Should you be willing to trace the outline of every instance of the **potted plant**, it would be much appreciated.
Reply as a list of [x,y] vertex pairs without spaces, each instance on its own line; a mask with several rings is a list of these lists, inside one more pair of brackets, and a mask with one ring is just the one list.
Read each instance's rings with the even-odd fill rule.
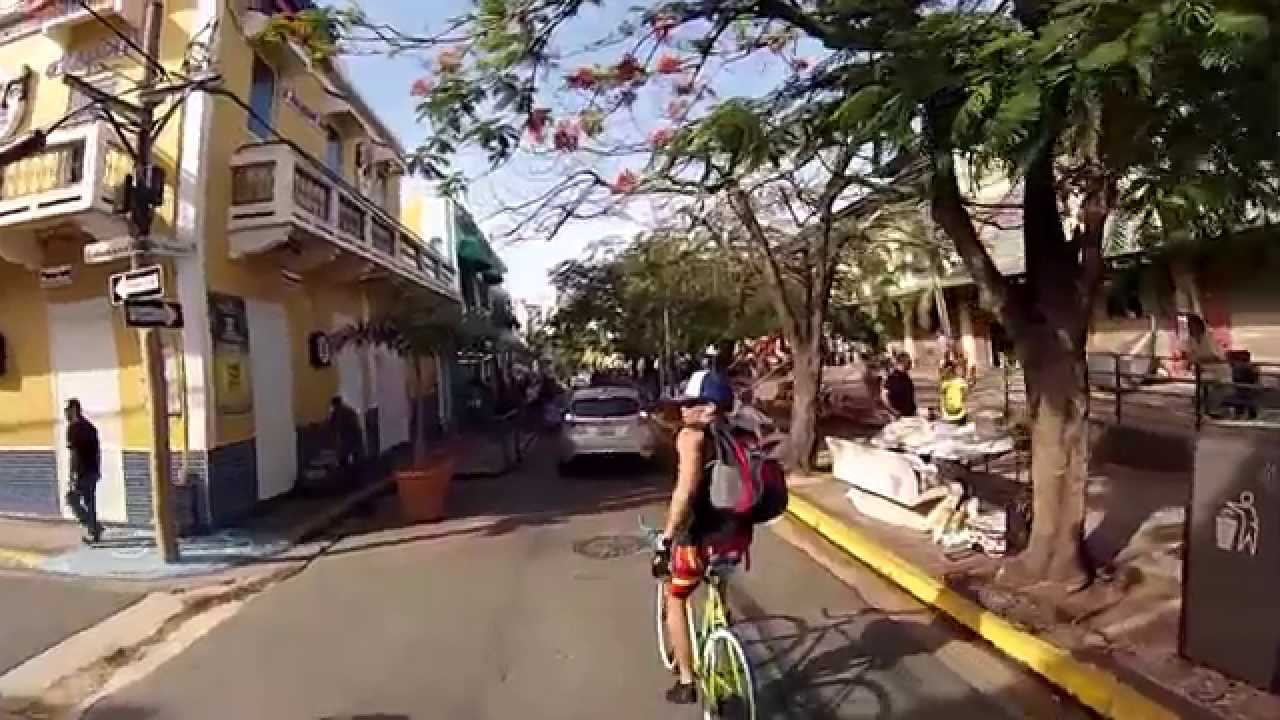
[[419,419],[413,437],[413,458],[409,466],[397,469],[394,474],[402,511],[407,520],[434,521],[445,518],[445,504],[455,465],[452,443],[446,438],[428,448],[425,425],[429,412],[423,365],[425,358],[444,356],[455,351],[462,340],[463,313],[456,303],[441,303],[438,297],[411,289],[402,289],[397,295],[393,311],[380,319],[353,324],[335,331],[330,338],[335,352],[347,346],[367,347],[380,346],[397,353],[411,362],[417,387],[414,415]]

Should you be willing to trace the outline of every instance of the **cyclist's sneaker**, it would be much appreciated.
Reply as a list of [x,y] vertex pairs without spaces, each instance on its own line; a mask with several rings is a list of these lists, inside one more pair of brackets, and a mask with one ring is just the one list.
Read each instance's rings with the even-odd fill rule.
[[678,682],[667,691],[666,696],[666,700],[674,704],[688,705],[697,703],[697,691],[695,683],[684,683]]

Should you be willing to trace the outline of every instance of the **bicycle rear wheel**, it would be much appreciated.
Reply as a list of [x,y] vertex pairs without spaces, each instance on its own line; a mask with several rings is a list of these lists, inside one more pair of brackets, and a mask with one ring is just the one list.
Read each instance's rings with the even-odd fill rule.
[[703,645],[700,672],[701,695],[704,709],[704,720],[755,720],[757,716],[753,676],[745,651],[740,641],[730,630],[721,628],[711,633]]

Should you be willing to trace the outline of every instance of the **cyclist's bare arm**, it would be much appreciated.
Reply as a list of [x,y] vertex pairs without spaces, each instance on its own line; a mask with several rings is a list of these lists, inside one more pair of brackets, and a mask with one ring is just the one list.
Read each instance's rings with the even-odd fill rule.
[[676,486],[669,505],[663,536],[672,540],[688,520],[692,500],[701,476],[703,432],[695,429],[683,428],[679,433],[676,440],[678,459]]

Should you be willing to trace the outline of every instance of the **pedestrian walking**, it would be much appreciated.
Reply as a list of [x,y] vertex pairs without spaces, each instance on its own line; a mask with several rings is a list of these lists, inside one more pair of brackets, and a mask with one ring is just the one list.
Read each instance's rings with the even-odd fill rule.
[[355,409],[346,404],[340,396],[336,396],[331,399],[330,412],[328,422],[332,443],[337,456],[338,469],[344,481],[351,482],[357,480],[363,459],[364,451],[363,432],[359,416]]
[[66,439],[70,457],[70,474],[71,486],[66,495],[66,500],[77,519],[87,531],[82,540],[87,544],[98,543],[103,533],[103,526],[97,521],[96,504],[96,489],[101,473],[101,450],[97,428],[85,417],[79,399],[72,398],[66,403],[65,414],[68,425],[66,433]]

